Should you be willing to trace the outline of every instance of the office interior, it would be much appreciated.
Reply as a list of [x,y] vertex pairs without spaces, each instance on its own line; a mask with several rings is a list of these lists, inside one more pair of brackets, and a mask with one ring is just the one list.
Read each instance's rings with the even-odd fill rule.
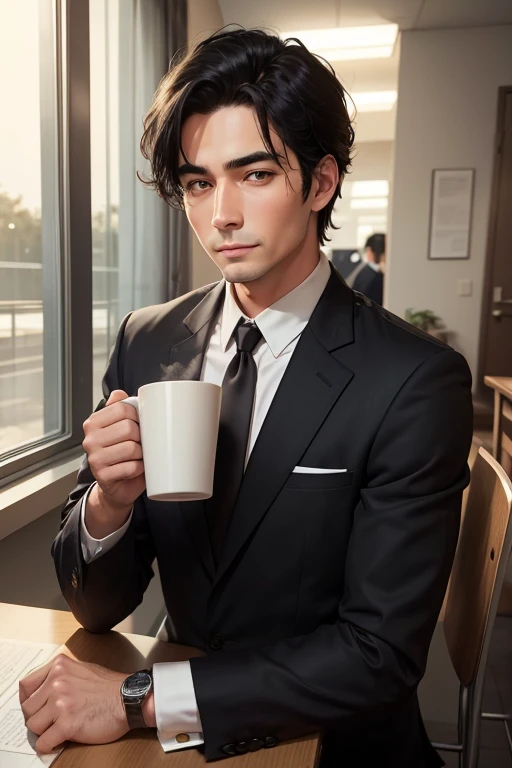
[[[75,482],[82,455],[82,424],[101,398],[101,379],[120,322],[129,310],[165,301],[219,279],[218,271],[187,226],[183,213],[172,211],[136,177],[148,169],[139,151],[142,121],[156,87],[176,52],[228,24],[269,29],[285,36],[302,36],[307,46],[328,58],[351,97],[355,137],[352,171],[344,181],[325,253],[347,276],[365,257],[365,242],[374,233],[386,234],[383,307],[447,342],[467,359],[473,378],[474,429],[473,458],[480,445],[497,458],[508,475],[512,473],[512,10],[510,0],[323,0],[182,0],[0,0],[0,89],[3,118],[0,122],[0,602],[66,611],[49,550],[59,526],[61,508]],[[441,616],[434,636],[427,671],[420,687],[420,702],[430,739],[443,743],[457,738],[458,681],[447,650]],[[508,569],[492,634],[484,688],[484,709],[491,712],[512,712],[512,570]],[[165,615],[157,571],[141,605],[118,627],[122,631],[155,636]],[[482,722],[479,764],[485,768],[512,768],[512,753],[502,721]],[[442,754],[447,766],[458,765],[456,753]],[[323,42],[321,30],[338,31]]]

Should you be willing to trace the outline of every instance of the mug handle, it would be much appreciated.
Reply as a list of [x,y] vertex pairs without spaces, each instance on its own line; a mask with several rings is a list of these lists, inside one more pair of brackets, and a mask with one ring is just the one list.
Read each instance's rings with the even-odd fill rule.
[[137,412],[139,415],[139,403],[138,396],[132,396],[120,401],[126,403],[132,406]]

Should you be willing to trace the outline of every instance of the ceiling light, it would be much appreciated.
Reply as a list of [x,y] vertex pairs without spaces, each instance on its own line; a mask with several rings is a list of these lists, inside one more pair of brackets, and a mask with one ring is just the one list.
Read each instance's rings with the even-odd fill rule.
[[387,198],[358,198],[350,200],[350,209],[383,209],[388,207],[388,202]]
[[389,182],[386,180],[372,180],[368,181],[356,181],[352,182],[351,195],[353,198],[376,197],[386,197],[389,193]]
[[357,221],[363,224],[370,224],[375,225],[382,224],[386,224],[387,220],[387,214],[371,214],[369,215],[359,215]]
[[339,48],[327,49],[320,51],[315,51],[328,61],[333,62],[347,60],[386,58],[391,56],[393,52],[393,46],[379,46],[377,47],[364,47],[340,49]]
[[322,56],[330,61],[390,57],[393,52],[399,26],[393,24],[358,27],[346,27],[331,29],[303,30],[281,33],[281,39],[292,37],[298,38],[309,50]]
[[[358,112],[369,112],[388,111],[392,109],[396,102],[397,98],[397,91],[376,91],[374,92],[353,92],[349,94],[356,107]],[[350,98],[347,102],[350,110]]]

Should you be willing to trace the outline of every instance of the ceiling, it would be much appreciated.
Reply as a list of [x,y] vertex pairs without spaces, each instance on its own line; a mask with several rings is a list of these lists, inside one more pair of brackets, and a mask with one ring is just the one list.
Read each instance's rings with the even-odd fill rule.
[[[512,0],[314,0],[218,0],[225,24],[235,23],[247,27],[263,27],[279,33],[304,29],[318,29],[345,26],[359,26],[395,22],[401,30],[419,30],[512,24]],[[399,41],[393,56],[388,59],[345,61],[333,64],[337,74],[348,91],[376,91],[396,90],[398,85]],[[395,108],[389,112],[358,114],[356,127],[357,142],[394,140]]]
[[280,31],[372,24],[390,22],[398,24],[401,29],[424,29],[512,24],[512,0],[314,0],[219,0],[225,23],[237,23],[247,27],[260,26],[273,27]]

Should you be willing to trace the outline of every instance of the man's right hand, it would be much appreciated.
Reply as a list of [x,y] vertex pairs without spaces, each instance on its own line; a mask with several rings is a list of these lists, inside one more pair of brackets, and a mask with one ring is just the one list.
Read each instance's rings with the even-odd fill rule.
[[98,539],[103,538],[121,527],[127,520],[134,502],[146,488],[139,424],[137,411],[131,405],[121,402],[129,396],[123,390],[113,390],[104,408],[92,414],[83,425],[85,438],[82,444],[87,454],[89,466],[97,482],[90,492],[87,502],[85,517],[86,526],[91,536]]

